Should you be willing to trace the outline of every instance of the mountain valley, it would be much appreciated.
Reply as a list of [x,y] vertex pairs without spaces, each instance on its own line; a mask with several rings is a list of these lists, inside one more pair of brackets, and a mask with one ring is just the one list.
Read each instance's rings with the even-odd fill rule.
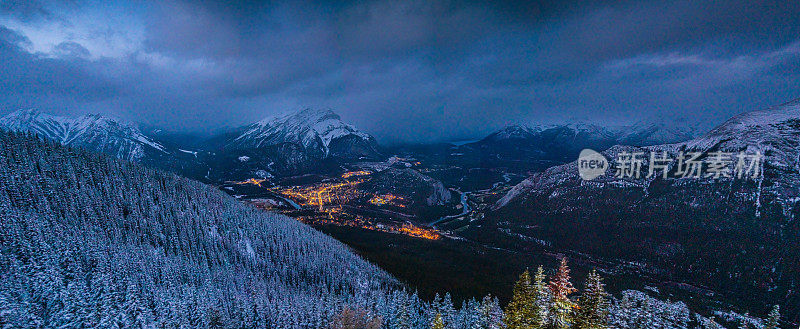
[[[380,146],[373,137],[345,123],[333,111],[308,109],[267,119],[190,144],[124,122],[92,115],[76,119],[59,118],[34,111],[18,111],[0,120],[0,128],[33,133],[65,145],[82,148],[172,172],[210,184],[246,204],[292,217],[340,240],[360,254],[411,285],[427,300],[448,290],[457,301],[492,293],[506,303],[516,274],[535,263],[555,265],[560,258],[568,256],[579,279],[595,268],[603,273],[612,292],[621,293],[628,289],[648,290],[656,297],[686,301],[692,308],[709,316],[723,309],[765,314],[763,299],[793,294],[792,259],[790,252],[774,253],[780,245],[798,245],[789,238],[794,210],[796,165],[794,120],[800,120],[791,103],[769,111],[740,116],[701,137],[682,129],[668,129],[663,125],[636,125],[613,129],[590,125],[563,125],[543,127],[509,126],[478,141],[464,144],[447,144]],[[762,145],[770,163],[765,182],[717,183],[649,180],[625,180],[623,185],[608,175],[588,184],[579,180],[574,161],[582,148],[596,149],[611,159],[622,151],[661,150],[734,151],[753,144]],[[755,128],[747,122],[768,122],[759,140],[735,142],[752,136]],[[719,198],[719,193],[727,193],[728,203],[700,209],[696,203]],[[739,268],[707,262],[712,258],[728,264],[745,258],[757,267]],[[728,276],[775,278],[768,282],[747,282],[724,279]],[[728,258],[715,251],[740,249],[739,256]],[[760,249],[751,239],[770,242],[768,250]],[[764,198],[757,207],[751,197],[760,190]],[[754,222],[752,216],[757,213],[770,221]],[[457,278],[457,284],[443,284],[446,277]],[[743,232],[762,232],[756,237],[743,237]],[[691,194],[679,193],[677,187],[693,189]],[[786,304],[794,318],[796,307]],[[673,215],[676,211],[687,214],[679,219]],[[698,218],[699,222],[685,222],[684,218]],[[765,262],[752,262],[753,256]],[[762,120],[766,115],[777,119]]]

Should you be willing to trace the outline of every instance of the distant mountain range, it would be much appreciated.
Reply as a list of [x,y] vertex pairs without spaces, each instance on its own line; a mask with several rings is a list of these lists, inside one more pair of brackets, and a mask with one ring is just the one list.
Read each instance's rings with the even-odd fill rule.
[[164,146],[153,139],[144,135],[135,124],[130,123],[97,115],[86,115],[74,118],[55,116],[31,109],[16,111],[0,119],[0,127],[4,127],[10,130],[29,132],[57,141],[62,144],[108,154],[125,160],[136,161],[154,153],[168,153]]
[[291,114],[266,119],[198,142],[194,141],[191,146],[183,145],[188,140],[162,134],[155,130],[142,130],[137,124],[98,115],[89,115],[72,118],[51,115],[34,110],[22,110],[14,112],[0,119],[0,127],[15,131],[29,132],[57,141],[62,144],[86,149],[111,155],[126,160],[138,162],[173,171],[186,176],[208,181],[218,181],[256,177],[270,177],[305,173],[336,166],[339,161],[380,160],[377,143],[373,137],[341,121],[340,117],[330,110],[305,109]]
[[[789,301],[790,319],[800,319],[800,224],[796,219],[800,212],[800,99],[768,109],[737,115],[703,136],[679,143],[644,146],[614,146],[601,153],[612,162],[622,153],[667,154],[671,161],[666,169],[668,178],[663,177],[660,169],[651,177],[616,177],[614,167],[593,181],[580,179],[576,160],[535,174],[514,187],[496,205],[483,230],[502,230],[527,237],[532,241],[545,241],[553,246],[603,258],[637,262],[643,271],[663,279],[709,288],[724,295],[764,305],[764,301]],[[763,175],[759,177],[716,177],[704,175],[699,178],[680,178],[676,160],[681,153],[698,152],[697,160],[708,165],[719,152],[731,154],[763,155]],[[642,172],[650,170],[648,161],[643,161]],[[731,157],[728,169],[735,167],[737,159]]]
[[[321,173],[339,170],[340,164],[361,161],[379,161],[385,159],[374,137],[344,122],[331,109],[306,109],[269,118],[200,140],[173,134],[166,134],[156,129],[142,129],[138,124],[98,115],[88,115],[72,118],[51,115],[34,110],[19,110],[0,119],[0,126],[10,130],[31,132],[67,145],[104,153],[126,160],[139,162],[209,182],[247,179],[252,177],[269,178],[311,173]],[[602,150],[616,144],[623,144],[639,146],[681,141],[691,138],[691,132],[662,125],[639,125],[611,128],[585,124],[531,127],[519,125],[510,126],[496,132],[477,142],[460,146],[459,151],[474,159],[472,167],[514,167],[523,172],[530,170],[538,171],[570,161],[582,149],[587,147]]]
[[689,128],[672,127],[665,124],[637,123],[632,125],[609,127],[591,124],[569,124],[541,126],[512,125],[499,130],[476,142],[464,144],[458,147],[458,152],[464,157],[470,157],[477,162],[474,166],[489,168],[506,167],[515,172],[538,171],[574,160],[582,149],[589,148],[602,151],[614,145],[644,146],[685,141],[694,137],[694,132]]
[[601,145],[611,142],[618,144],[643,146],[678,142],[685,141],[694,137],[695,132],[687,127],[671,127],[664,123],[654,123],[638,122],[630,125],[614,126],[603,126],[594,124],[582,123],[531,126],[518,124],[505,127],[489,135],[480,141],[472,144],[505,142],[504,141],[536,140],[547,143],[551,143],[560,139],[564,141],[595,143]]

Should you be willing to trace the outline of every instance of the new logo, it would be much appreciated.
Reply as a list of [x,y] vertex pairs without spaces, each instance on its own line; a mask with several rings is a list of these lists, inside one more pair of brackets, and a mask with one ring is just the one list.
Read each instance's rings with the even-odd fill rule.
[[578,171],[581,178],[585,180],[592,180],[604,174],[607,170],[609,166],[609,162],[602,154],[590,149],[585,149],[580,152],[578,160]]

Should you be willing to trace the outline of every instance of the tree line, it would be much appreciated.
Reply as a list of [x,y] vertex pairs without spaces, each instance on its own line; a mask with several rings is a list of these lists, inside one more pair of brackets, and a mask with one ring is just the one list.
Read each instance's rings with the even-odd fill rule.
[[[571,282],[570,273],[566,258],[562,258],[559,266],[553,276],[548,280],[543,267],[539,266],[533,275],[526,269],[513,286],[513,296],[504,310],[500,310],[498,304],[491,308],[481,307],[481,311],[477,313],[479,321],[474,322],[470,329],[598,329],[621,328],[641,329],[662,328],[700,328],[718,329],[725,328],[712,318],[707,318],[697,315],[693,319],[687,314],[688,310],[682,303],[660,303],[641,294],[628,293],[620,300],[614,301],[612,296],[606,292],[602,277],[595,271],[590,272],[583,285],[583,289],[578,296],[574,296],[578,291]],[[331,324],[331,329],[372,329],[383,328],[384,324],[381,318],[369,318],[366,312],[357,309],[345,308]],[[780,308],[776,305],[764,320],[745,318],[739,319],[737,329],[778,329],[780,321]],[[447,311],[436,308],[430,322],[430,329],[460,328],[459,324],[448,321],[449,317]]]

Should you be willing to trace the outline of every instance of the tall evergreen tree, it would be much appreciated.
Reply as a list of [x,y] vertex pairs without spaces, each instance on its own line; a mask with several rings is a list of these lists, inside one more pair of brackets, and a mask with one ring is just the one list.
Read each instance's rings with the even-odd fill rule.
[[445,327],[443,319],[441,315],[437,313],[433,320],[431,324],[431,329],[444,329]]
[[223,323],[222,316],[219,310],[215,309],[212,309],[208,319],[207,327],[211,329],[220,329],[225,327]]
[[551,300],[550,291],[546,283],[545,284],[546,278],[543,267],[539,266],[533,280],[532,286],[534,298],[533,311],[533,318],[531,322],[534,327],[543,327],[547,322]]
[[520,276],[514,286],[512,299],[507,306],[503,321],[508,329],[520,329],[533,327],[531,321],[533,316],[532,307],[535,301],[533,291],[531,284],[529,271],[526,269]]
[[566,258],[562,258],[558,271],[548,285],[552,296],[552,301],[550,307],[550,313],[547,327],[551,329],[560,329],[569,328],[574,321],[572,318],[572,310],[575,305],[569,298],[576,290],[570,281],[570,270],[567,264]]
[[403,299],[399,307],[397,319],[396,328],[401,329],[410,329],[411,327],[408,311],[408,307]]
[[503,327],[503,313],[496,298],[494,298],[489,295],[484,297],[478,307],[478,320],[473,325],[472,329],[499,329]]
[[578,301],[574,316],[574,329],[600,329],[607,328],[608,305],[607,294],[604,289],[604,285],[600,276],[593,270],[588,276],[586,280],[584,289]]
[[765,324],[764,328],[767,329],[778,329],[779,327],[780,315],[780,309],[779,305],[774,305],[767,318]]
[[335,317],[330,326],[331,329],[379,329],[382,324],[382,320],[378,318],[374,318],[370,319],[366,311],[359,309],[353,309],[349,307],[345,307],[338,316]]

